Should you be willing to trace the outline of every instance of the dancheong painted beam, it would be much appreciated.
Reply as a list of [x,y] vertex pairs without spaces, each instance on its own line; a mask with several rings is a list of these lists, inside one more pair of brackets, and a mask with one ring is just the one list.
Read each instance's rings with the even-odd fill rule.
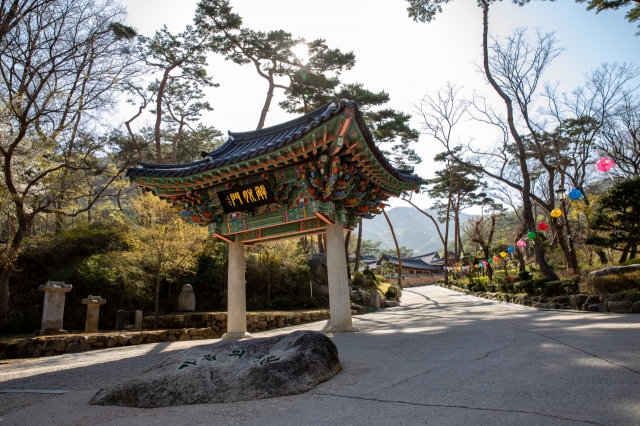
[[356,104],[344,99],[335,101],[299,118],[273,127],[242,133],[229,132],[229,138],[222,146],[206,155],[203,160],[180,165],[141,163],[127,172],[132,183],[150,190],[173,204],[178,214],[188,221],[209,227],[210,235],[229,241],[241,241],[254,244],[279,239],[325,232],[327,224],[339,223],[348,228],[354,227],[358,217],[379,213],[389,197],[419,188],[421,179],[408,170],[394,168],[376,146]]

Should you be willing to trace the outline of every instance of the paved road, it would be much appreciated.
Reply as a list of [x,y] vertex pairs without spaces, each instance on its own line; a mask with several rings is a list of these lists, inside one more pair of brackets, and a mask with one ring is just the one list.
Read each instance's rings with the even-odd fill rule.
[[[0,388],[45,389],[68,389],[73,391],[62,395],[0,394],[0,425],[86,425],[90,424],[135,425],[379,425],[640,425],[640,315],[607,314],[542,311],[465,296],[437,287],[429,286],[404,290],[402,306],[355,317],[354,322],[361,332],[336,335],[332,337],[339,350],[343,371],[314,390],[301,395],[227,404],[196,405],[154,409],[92,406],[87,403],[98,389],[118,382],[141,372],[173,351],[212,341],[162,343],[22,361],[0,366]],[[265,336],[302,328],[320,330],[328,325],[323,322],[259,334]]]

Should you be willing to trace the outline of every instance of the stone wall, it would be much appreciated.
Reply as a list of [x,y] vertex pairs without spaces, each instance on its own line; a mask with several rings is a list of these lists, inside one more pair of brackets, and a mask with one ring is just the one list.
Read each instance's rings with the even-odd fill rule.
[[[145,330],[139,331],[107,332],[87,334],[77,334],[36,337],[5,342],[0,342],[0,359],[25,358],[60,355],[67,353],[75,353],[90,350],[149,343],[168,342],[220,338],[226,331],[227,313],[196,313],[181,315],[161,316],[156,329],[152,329],[154,317],[145,317],[142,324]],[[329,311],[314,311],[283,313],[247,313],[247,328],[249,332],[256,332],[329,319]]]
[[[402,287],[407,288],[421,286],[431,285],[435,284],[436,280],[443,278],[443,274],[438,274],[436,275],[404,275],[402,278]],[[397,283],[397,277],[387,277],[386,280],[391,283]]]
[[562,309],[577,310],[587,312],[635,313],[640,313],[640,293],[614,294],[597,295],[577,294],[565,296],[546,297],[540,296],[516,296],[505,294],[474,292],[454,286],[444,286],[442,283],[437,285],[459,292],[487,299],[517,304],[540,309]]
[[[175,315],[159,316],[157,323],[154,327],[155,316],[148,316],[143,318],[142,327],[149,330],[156,329],[197,328],[207,328],[209,327],[222,334],[226,332],[227,320],[227,313],[194,313]],[[286,313],[256,313],[250,312],[246,314],[247,322],[247,331],[259,331],[269,329],[281,328],[287,325],[293,325],[329,319],[329,311],[323,310],[317,311],[296,312]]]

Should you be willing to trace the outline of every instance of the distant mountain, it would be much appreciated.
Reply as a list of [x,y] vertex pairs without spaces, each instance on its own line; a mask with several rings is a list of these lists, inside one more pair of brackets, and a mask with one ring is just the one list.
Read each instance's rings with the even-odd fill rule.
[[[422,254],[442,249],[442,245],[436,229],[432,221],[427,217],[413,207],[397,207],[386,211],[394,228],[399,245],[413,249],[415,254]],[[383,215],[378,215],[370,220],[363,219],[363,239],[382,242],[381,248],[395,248],[389,227]],[[460,216],[461,223],[466,222],[471,215],[462,213]],[[453,231],[453,221],[450,222],[450,239],[452,239]],[[432,215],[437,219],[437,213],[431,209],[426,211]],[[444,224],[440,224],[443,235],[444,235]]]

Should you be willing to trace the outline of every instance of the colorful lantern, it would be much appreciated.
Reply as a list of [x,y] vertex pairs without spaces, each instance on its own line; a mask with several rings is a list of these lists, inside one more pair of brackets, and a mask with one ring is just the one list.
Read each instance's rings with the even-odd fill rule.
[[571,200],[577,200],[581,198],[583,198],[583,194],[579,189],[575,188],[571,190],[568,195]]
[[523,239],[522,239],[518,241],[517,244],[518,247],[525,247],[526,245],[526,241]]
[[542,231],[546,231],[550,228],[549,227],[545,222],[542,222],[538,224],[538,229]]
[[563,214],[561,210],[557,208],[556,208],[550,212],[551,217],[556,219],[560,218]]
[[596,169],[599,171],[603,172],[607,172],[617,164],[611,159],[607,157],[604,157],[602,158],[596,162]]
[[[500,257],[497,255],[492,259],[497,262],[498,261],[500,260]],[[506,257],[506,252],[505,255]]]
[[[506,258],[507,257],[507,253],[503,251],[503,252],[500,253],[500,255],[502,258]],[[512,247],[509,248],[512,249]]]
[[495,261],[491,258],[486,261],[490,264],[491,264]]
[[506,250],[510,253],[511,253],[515,252],[515,248],[511,246]]
[[536,237],[536,233],[533,231],[532,231],[528,233],[527,236],[530,239],[535,239]]

